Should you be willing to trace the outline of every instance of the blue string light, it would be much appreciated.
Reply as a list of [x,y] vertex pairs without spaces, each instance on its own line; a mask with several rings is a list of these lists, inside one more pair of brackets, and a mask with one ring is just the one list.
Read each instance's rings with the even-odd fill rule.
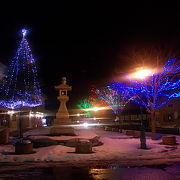
[[137,97],[133,101],[142,106],[145,106],[150,113],[152,109],[158,109],[167,103],[173,98],[179,98],[180,96],[179,90],[180,88],[180,78],[179,80],[180,70],[179,64],[177,58],[173,58],[173,59],[168,60],[164,67],[163,66],[163,70],[158,73],[155,73],[144,80],[138,80],[140,81],[135,80],[131,80],[131,82],[129,86],[127,86],[128,91],[133,95]]
[[15,109],[23,107],[34,107],[42,105],[42,94],[38,80],[37,75],[37,71],[35,63],[35,61],[32,55],[31,50],[26,39],[27,30],[26,29],[22,29],[22,39],[16,53],[16,55],[12,60],[7,74],[4,79],[0,89],[1,100],[0,101],[0,105],[6,108]]

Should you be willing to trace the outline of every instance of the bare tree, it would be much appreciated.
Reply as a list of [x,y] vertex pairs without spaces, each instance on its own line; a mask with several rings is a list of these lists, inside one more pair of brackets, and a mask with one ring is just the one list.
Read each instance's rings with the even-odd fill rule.
[[132,100],[132,98],[129,91],[124,85],[125,84],[117,83],[112,83],[96,90],[96,92],[98,96],[98,98],[104,101],[111,110],[112,108],[112,110],[116,116],[116,118],[118,117],[118,113],[122,112],[122,111],[125,107],[127,103],[131,100]]
[[179,59],[177,58],[173,58],[169,60],[168,60],[165,64],[161,66],[157,63],[156,67],[151,75],[142,80],[137,80],[131,79],[131,84],[127,87],[132,94],[132,96],[136,96],[137,97],[133,100],[140,105],[144,106],[151,115],[151,123],[152,135],[152,139],[156,139],[156,119],[155,114],[156,110],[163,106],[164,105],[171,99],[180,97],[180,91],[179,93],[180,83],[180,72]]

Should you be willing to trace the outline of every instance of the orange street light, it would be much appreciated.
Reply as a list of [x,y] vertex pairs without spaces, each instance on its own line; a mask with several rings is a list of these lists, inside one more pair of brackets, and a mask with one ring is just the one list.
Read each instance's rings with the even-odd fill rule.
[[154,72],[150,69],[140,69],[140,70],[132,74],[131,75],[132,78],[137,79],[144,79],[148,76],[152,75],[153,73]]

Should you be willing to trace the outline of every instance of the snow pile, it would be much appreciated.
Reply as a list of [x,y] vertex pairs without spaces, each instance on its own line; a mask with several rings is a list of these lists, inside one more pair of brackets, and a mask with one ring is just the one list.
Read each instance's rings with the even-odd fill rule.
[[49,135],[49,129],[47,128],[44,129],[38,129],[40,131],[38,135],[38,133],[37,130],[35,132],[32,130],[25,133],[24,132],[24,137],[28,136],[29,137],[32,139],[34,139],[47,138],[47,137],[51,139],[58,140],[68,140],[74,138],[78,138],[91,139],[96,136],[98,135],[93,131],[88,130],[90,129],[76,129],[75,132],[76,136],[47,136],[48,133]]
[[[155,163],[164,163],[175,162],[180,161],[180,145],[173,146],[162,145],[160,144],[161,140],[152,141],[150,137],[147,138],[147,144],[148,150],[139,149],[140,145],[140,140],[126,136],[125,134],[113,132],[106,132],[101,130],[93,129],[77,129],[77,136],[62,136],[52,137],[48,136],[50,138],[58,140],[65,140],[75,138],[85,138],[90,139],[96,136],[101,136],[100,140],[104,143],[102,146],[93,147],[93,153],[89,154],[75,154],[75,147],[68,147],[61,145],[56,145],[34,149],[37,153],[25,155],[17,155],[13,154],[14,150],[14,145],[0,145],[0,162],[11,162],[16,161],[20,162],[27,161],[57,161],[73,163],[85,162],[87,163],[91,161],[127,161],[136,163],[141,164],[145,163],[146,164],[150,162]],[[177,138],[177,142],[180,144],[180,136],[176,136]],[[40,137],[47,137],[47,136],[37,136]],[[33,137],[36,138],[36,136]]]

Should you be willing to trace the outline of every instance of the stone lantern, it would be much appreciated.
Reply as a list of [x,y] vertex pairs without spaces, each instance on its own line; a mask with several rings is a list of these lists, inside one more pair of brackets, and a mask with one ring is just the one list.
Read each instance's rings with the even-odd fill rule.
[[57,113],[56,114],[56,118],[54,122],[54,124],[58,124],[58,125],[62,124],[66,124],[66,121],[68,124],[69,114],[66,106],[66,102],[70,99],[69,98],[67,94],[67,92],[72,90],[72,87],[66,84],[66,77],[63,77],[61,82],[63,83],[59,84],[61,85],[55,86],[55,89],[59,91],[59,96],[57,98],[60,102],[60,106]]
[[57,98],[60,102],[60,105],[57,113],[56,114],[56,119],[54,119],[54,123],[52,128],[51,129],[50,133],[56,135],[70,135],[74,134],[74,129],[68,125],[72,124],[71,123],[71,120],[69,118],[69,114],[66,105],[66,103],[69,99],[67,92],[72,90],[72,86],[67,85],[66,82],[66,77],[62,77],[62,80],[60,85],[55,86],[55,89],[59,91],[59,94]]

